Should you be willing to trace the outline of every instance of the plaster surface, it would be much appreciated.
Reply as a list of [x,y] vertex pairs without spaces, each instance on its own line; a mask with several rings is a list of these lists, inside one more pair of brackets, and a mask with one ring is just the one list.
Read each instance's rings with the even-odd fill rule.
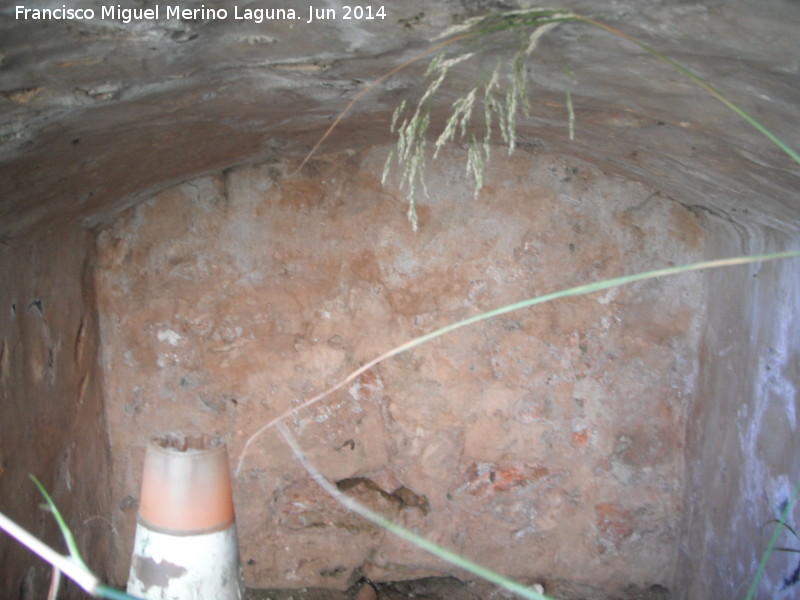
[[[700,354],[698,383],[687,443],[687,527],[681,561],[685,565],[700,553],[705,558],[687,590],[687,597],[738,597],[752,583],[752,565],[761,560],[776,519],[781,519],[797,485],[797,429],[799,348],[797,334],[798,279],[797,260],[708,274],[707,314]],[[730,223],[715,223],[708,249],[714,253],[754,253],[795,246],[798,238],[789,239],[777,232],[749,227],[733,228]],[[787,599],[797,596],[798,562],[793,553],[776,552],[767,564],[762,589],[769,591],[770,598]],[[785,531],[779,539],[779,547],[793,547],[792,535]],[[795,522],[797,508],[789,511],[788,521]]]
[[[124,547],[134,527],[144,440],[163,430],[201,430],[224,436],[235,458],[251,433],[399,343],[485,310],[580,283],[639,270],[654,261],[686,264],[703,252],[702,217],[640,185],[604,175],[583,162],[527,152],[492,164],[485,188],[476,200],[453,158],[440,159],[428,185],[437,192],[420,209],[420,231],[414,234],[405,220],[403,195],[376,180],[386,149],[318,158],[306,174],[287,176],[292,166],[279,164],[237,169],[177,186],[130,210],[99,236],[98,291],[108,423],[115,463],[113,487],[114,521]],[[322,403],[287,419],[313,462],[331,480],[373,508],[471,558],[510,575],[572,581],[612,593],[629,585],[670,587],[683,498],[683,444],[687,403],[692,394],[702,301],[698,274],[520,311],[462,330],[376,367]],[[364,574],[382,581],[457,572],[340,508],[300,469],[275,429],[251,446],[236,482],[236,501],[246,578],[251,587],[323,586],[345,589]]]

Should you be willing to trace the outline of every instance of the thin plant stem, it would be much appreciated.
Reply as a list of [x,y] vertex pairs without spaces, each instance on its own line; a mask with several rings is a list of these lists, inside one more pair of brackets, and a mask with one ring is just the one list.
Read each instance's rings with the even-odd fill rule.
[[[416,55],[407,61],[391,69],[357,93],[353,98],[338,115],[334,121],[307,154],[295,172],[300,171],[306,164],[354,106],[360,99],[390,77],[435,52],[453,43],[473,37],[503,30],[519,27],[523,24],[528,25],[533,24],[522,20],[520,23],[508,24],[502,24],[466,32],[449,38],[431,47]],[[552,18],[535,20],[535,24],[538,26],[550,23],[556,23],[575,19],[575,15],[571,14]],[[548,11],[555,14],[559,11]]]
[[96,595],[100,583],[97,577],[87,569],[84,564],[79,564],[73,557],[60,554],[48,546],[0,512],[0,528],[7,532],[13,538],[66,575],[85,591],[91,595]]
[[61,571],[57,567],[53,567],[51,578],[51,582],[49,590],[47,596],[47,600],[56,600],[61,579]]
[[763,554],[757,570],[746,596],[746,600],[753,600],[766,568],[767,563],[776,547],[778,539],[787,522],[796,503],[800,494],[800,482],[799,480],[794,489],[791,497],[787,503],[769,541],[767,548]]
[[704,79],[683,65],[665,55],[661,52],[616,28],[587,17],[575,15],[573,19],[600,28],[638,46],[659,60],[671,66],[695,82],[765,136],[797,163],[800,164],[800,155],[752,116],[728,98]]
[[97,597],[112,600],[142,600],[138,597],[127,594],[127,593],[104,584],[102,584],[97,587],[96,593]]
[[574,141],[575,135],[575,116],[573,103],[571,91],[567,89],[566,94],[566,106],[568,114],[568,134],[570,141]]
[[680,63],[672,59],[653,47],[614,27],[594,19],[573,13],[555,15],[549,19],[538,19],[531,22],[521,19],[515,22],[492,26],[462,33],[437,44],[415,56],[411,59],[387,72],[355,95],[305,157],[298,169],[298,172],[304,166],[352,108],[363,96],[393,75],[435,52],[457,41],[502,30],[533,25],[540,26],[547,23],[555,23],[571,21],[581,22],[603,30],[638,46],[659,60],[672,67],[695,82],[703,89],[717,99],[767,138],[798,164],[800,164],[800,155],[764,125],[704,79]]
[[93,597],[106,598],[113,600],[140,600],[138,598],[105,585],[94,575],[82,559],[73,535],[51,497],[42,484],[34,475],[29,475],[46,501],[45,508],[53,514],[68,547],[70,555],[66,556],[61,554],[49,547],[5,515],[0,512],[0,528],[48,563],[53,567],[53,574],[47,600],[55,599],[57,593],[61,573],[73,580],[76,584]]
[[433,53],[451,44],[477,34],[474,32],[469,32],[446,40],[416,55],[409,60],[393,68],[364,88],[357,93],[353,98],[338,115],[334,121],[307,154],[299,166],[295,171],[300,171],[307,163],[356,103],[365,95],[375,88],[388,78]]
[[333,393],[339,390],[373,367],[386,360],[456,330],[487,319],[561,298],[583,295],[640,281],[694,271],[796,257],[800,256],[799,250],[751,256],[746,256],[708,261],[654,270],[581,285],[507,305],[451,324],[406,342],[371,360],[328,389],[276,417],[262,426],[249,436],[240,454],[235,474],[239,475],[250,447],[260,436],[278,423],[318,403]]
[[300,463],[319,486],[347,509],[427,552],[488,581],[530,600],[552,600],[551,598],[468,559],[429,540],[369,509],[343,493],[327,480],[322,474],[307,458],[294,437],[283,423],[278,423],[278,429]]
[[31,474],[30,477],[46,500],[45,508],[52,513],[58,525],[67,546],[71,558],[89,572],[89,569],[82,557],[76,542],[67,524],[48,492],[37,478]]

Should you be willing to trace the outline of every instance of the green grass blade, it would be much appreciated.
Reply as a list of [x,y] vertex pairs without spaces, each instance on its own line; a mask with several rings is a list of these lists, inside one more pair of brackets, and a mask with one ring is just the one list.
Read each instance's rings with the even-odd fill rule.
[[600,291],[636,282],[694,271],[760,262],[771,260],[800,257],[800,251],[787,251],[761,255],[715,260],[659,269],[605,280],[581,285],[507,305],[497,309],[471,317],[441,328],[412,340],[377,359],[381,361],[405,351],[437,338],[445,334],[469,325],[514,311],[562,298],[578,296]]
[[51,497],[39,480],[32,474],[29,475],[45,499],[47,504],[43,506],[52,513],[60,529],[68,549],[70,555],[73,561],[88,571],[90,570],[83,560],[73,535]]
[[368,362],[328,389],[285,412],[263,425],[248,437],[240,453],[235,472],[235,477],[239,475],[251,445],[263,434],[281,421],[302,411],[318,403],[333,393],[342,388],[381,362],[456,330],[484,320],[561,298],[578,296],[641,281],[688,272],[789,258],[800,257],[800,250],[715,260],[659,269],[581,285],[507,305],[451,324],[409,341]]
[[602,29],[626,40],[638,46],[659,60],[671,66],[687,77],[691,79],[766,137],[798,164],[800,164],[800,155],[756,119],[714,87],[707,81],[686,67],[654,48],[619,30],[596,20],[578,15],[575,15],[573,19]]
[[98,585],[96,592],[96,597],[103,598],[110,600],[141,600],[139,597],[133,596],[122,591],[106,585]]
[[62,572],[89,594],[94,595],[99,583],[98,579],[83,565],[76,563],[74,559],[60,554],[45,544],[0,512],[0,528],[41,558]]
[[[560,298],[579,296],[640,281],[706,269],[747,264],[772,260],[800,257],[799,250],[708,261],[654,270],[581,285],[508,305],[455,323],[414,339],[369,362],[333,387],[272,421],[252,435],[245,444],[237,469],[237,475],[242,465],[249,444],[272,425],[276,425],[298,460],[319,486],[346,508],[424,550],[463,569],[524,597],[535,600],[549,600],[545,596],[434,543],[370,510],[342,493],[326,479],[307,459],[295,439],[283,423],[283,419],[321,400],[384,360],[458,329],[497,316]],[[776,545],[782,527],[776,527],[749,591],[746,600],[752,600],[767,563]],[[781,525],[786,522],[800,492],[799,482],[779,521]]]
[[788,522],[791,513],[800,495],[800,482],[799,480],[794,489],[791,497],[787,503],[779,520],[778,519],[779,526],[776,526],[771,537],[766,550],[763,554],[756,573],[746,595],[746,600],[753,600],[766,568],[766,566],[773,552],[776,548],[778,539],[784,528],[783,525]]
[[52,513],[59,527],[68,549],[69,557],[61,555],[20,527],[0,513],[0,528],[5,531],[30,550],[52,565],[56,570],[62,572],[79,585],[85,591],[94,597],[105,598],[112,600],[141,600],[138,598],[100,583],[83,560],[73,535],[52,498],[38,478],[31,474],[29,476],[45,499],[46,504],[42,507]]

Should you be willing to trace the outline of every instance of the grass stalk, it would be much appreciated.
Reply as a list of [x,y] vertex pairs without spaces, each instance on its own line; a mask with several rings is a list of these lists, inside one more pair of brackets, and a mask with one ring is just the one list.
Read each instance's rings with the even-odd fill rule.
[[787,503],[769,541],[767,548],[762,555],[758,568],[744,600],[753,600],[765,571],[768,562],[773,552],[776,548],[779,537],[784,528],[790,529],[787,524],[792,511],[800,495],[800,482],[799,480],[794,489],[791,497]]
[[74,562],[81,566],[87,571],[89,570],[81,555],[73,535],[67,524],[51,497],[39,480],[33,475],[29,476],[47,502],[41,507],[52,513],[58,525],[67,546],[70,556]]
[[47,600],[56,600],[61,579],[61,571],[57,567],[53,567],[51,578],[51,582],[47,597]]
[[[420,60],[457,42],[511,29],[532,28],[528,48],[514,57],[515,68],[521,58],[529,56],[536,47],[540,38],[559,24],[568,21],[578,22],[598,28],[637,46],[658,60],[670,66],[693,81],[763,135],[796,163],[800,165],[800,155],[774,133],[705,79],[655,48],[622,31],[601,21],[568,11],[538,8],[504,13],[498,17],[481,17],[473,19],[449,31],[456,34],[424,51],[387,72],[355,95],[305,157],[298,170],[302,168],[339,124],[344,117],[363,96],[388,78]],[[527,102],[527,95],[520,96],[519,81],[518,77],[512,80],[512,87],[507,98],[506,115],[498,115],[505,120],[505,127],[501,121],[501,133],[510,150],[514,149],[514,131],[518,99]],[[574,114],[571,91],[567,91],[568,126],[570,140],[574,139]],[[424,164],[414,164],[414,173],[405,173],[404,181],[422,176]],[[414,216],[413,183],[409,191],[410,215]],[[491,120],[488,114],[485,118],[485,127],[491,128]],[[482,180],[482,174],[475,173],[476,182]],[[491,113],[490,98],[485,106]],[[441,146],[441,137],[437,144],[437,152]],[[429,95],[427,91],[419,106]],[[405,170],[408,166],[398,161]],[[487,93],[492,84],[486,86]],[[420,132],[424,139],[425,131]]]
[[298,461],[321,488],[347,509],[419,548],[466,571],[530,600],[553,600],[547,596],[466,558],[423,537],[362,505],[336,488],[307,458],[296,440],[284,423],[278,423],[278,429],[293,452]]
[[98,578],[87,569],[85,565],[76,561],[73,557],[62,555],[45,544],[6,516],[0,512],[0,528],[23,545],[71,579],[82,589],[92,596],[96,596],[100,582]]
[[99,579],[94,575],[82,559],[76,542],[72,533],[51,497],[39,480],[35,476],[29,475],[47,502],[42,507],[53,514],[68,548],[69,555],[63,555],[45,544],[15,522],[0,512],[0,528],[24,546],[51,565],[55,569],[47,599],[55,598],[61,573],[73,580],[77,585],[92,597],[113,600],[141,600],[136,597],[101,583]]
[[[413,339],[368,362],[335,385],[300,405],[282,414],[260,428],[248,438],[240,455],[236,471],[238,477],[250,445],[271,427],[276,426],[298,461],[320,487],[347,509],[425,551],[460,568],[525,598],[535,600],[552,600],[547,596],[491,570],[429,540],[371,510],[339,491],[307,458],[296,440],[282,421],[321,401],[385,360],[456,330],[494,317],[561,298],[579,296],[641,281],[695,271],[800,257],[800,249],[753,256],[745,256],[701,262],[638,273],[581,285],[514,303],[456,322]],[[745,600],[753,599],[770,557],[775,549],[780,533],[787,522],[793,507],[800,495],[800,482],[798,482],[764,553]]]
[[574,20],[579,21],[597,27],[634,44],[641,48],[659,60],[671,66],[690,79],[726,106],[762,134],[797,163],[800,164],[800,155],[754,117],[732,101],[720,91],[713,86],[709,82],[686,67],[652,47],[625,33],[620,30],[599,21],[575,14]]
[[568,134],[570,141],[574,141],[575,135],[575,118],[574,109],[571,91],[567,89],[566,93],[566,97],[565,101],[568,114]]
[[745,256],[701,262],[653,270],[585,284],[524,300],[482,313],[448,325],[408,341],[369,361],[326,390],[274,418],[259,428],[248,437],[240,453],[235,474],[239,476],[251,446],[262,435],[281,421],[293,416],[318,403],[356,379],[367,371],[388,359],[461,328],[492,318],[512,312],[562,298],[579,296],[641,281],[695,271],[782,259],[800,257],[800,250],[795,250],[752,256]]
[[353,98],[337,116],[334,121],[306,155],[296,171],[300,171],[316,152],[322,144],[338,126],[354,105],[360,101],[362,97],[377,87],[387,79],[399,72],[449,45],[473,36],[475,33],[466,33],[446,40],[431,47],[416,55],[407,61],[388,71],[383,75],[358,92]]

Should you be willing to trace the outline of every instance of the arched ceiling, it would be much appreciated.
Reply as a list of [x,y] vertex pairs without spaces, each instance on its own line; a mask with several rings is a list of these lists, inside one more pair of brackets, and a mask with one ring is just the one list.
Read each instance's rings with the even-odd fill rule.
[[[530,5],[520,0],[385,0],[385,19],[344,20],[343,2],[321,1],[311,6],[337,10],[337,19],[307,21],[310,4],[297,2],[185,2],[179,6],[228,10],[228,18],[165,19],[166,3],[160,5],[160,18],[127,23],[98,17],[107,2],[77,0],[70,2],[0,2],[0,239],[8,240],[72,222],[100,223],[154,190],[202,174],[243,163],[303,157],[339,113],[368,84],[433,45],[441,32],[471,16]],[[692,207],[735,220],[750,220],[795,233],[800,223],[800,166],[698,85],[626,41],[583,23],[563,24],[545,38],[530,64],[533,108],[518,130],[520,151],[534,152],[541,148],[591,161],[605,170],[642,181]],[[792,0],[728,0],[710,3],[681,0],[581,0],[564,6],[619,28],[695,70],[795,148],[800,150],[800,3]],[[362,97],[320,149],[321,153],[393,143],[389,130],[390,113],[403,97],[413,102],[423,89],[424,63],[395,74]],[[464,62],[438,96],[443,115],[455,97],[486,73]],[[60,8],[93,8],[95,19],[22,19],[17,8]],[[295,8],[298,19],[257,22],[234,17],[254,8]],[[575,141],[568,140],[564,102],[565,64],[574,73]],[[488,56],[506,57],[517,47],[503,39],[489,43]],[[134,2],[120,6],[141,8],[155,3]]]

